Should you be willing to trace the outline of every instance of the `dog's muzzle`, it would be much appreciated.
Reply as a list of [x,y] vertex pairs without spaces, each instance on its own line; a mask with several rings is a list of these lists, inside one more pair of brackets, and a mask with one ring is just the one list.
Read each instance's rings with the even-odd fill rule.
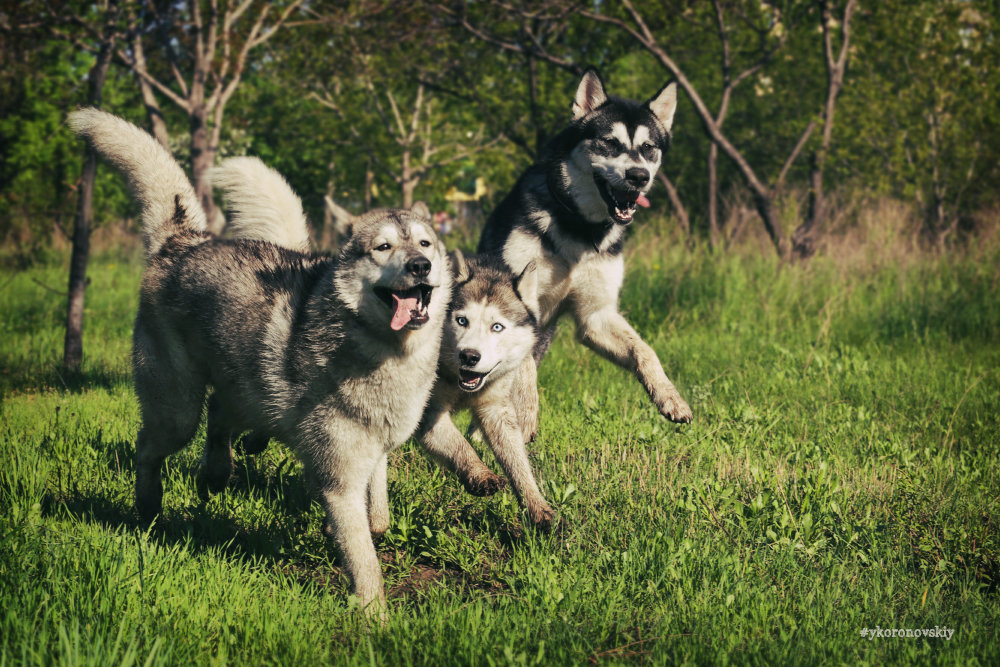
[[609,216],[615,223],[625,225],[630,224],[636,211],[636,206],[649,207],[650,202],[640,190],[629,185],[624,187],[614,187],[609,182],[596,173],[594,177],[598,190],[608,209]]

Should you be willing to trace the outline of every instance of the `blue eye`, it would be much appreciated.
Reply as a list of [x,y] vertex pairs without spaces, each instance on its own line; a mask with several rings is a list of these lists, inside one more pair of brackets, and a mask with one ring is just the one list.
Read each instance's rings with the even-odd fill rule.
[[467,327],[468,325],[468,321],[466,317],[462,316],[458,316],[456,319],[457,324],[462,327]]
[[498,323],[494,323],[491,328],[492,331],[498,333],[504,330],[505,327],[502,324]]

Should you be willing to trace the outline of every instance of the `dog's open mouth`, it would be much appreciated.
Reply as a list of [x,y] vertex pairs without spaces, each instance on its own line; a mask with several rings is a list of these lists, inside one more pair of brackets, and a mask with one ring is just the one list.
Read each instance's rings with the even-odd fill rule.
[[459,384],[462,389],[470,392],[475,391],[481,386],[483,380],[489,372],[483,373],[475,372],[470,370],[460,369],[459,372]]
[[598,189],[608,208],[609,216],[618,224],[627,225],[632,222],[637,206],[649,207],[651,202],[638,190],[630,188],[617,188],[610,185],[607,181],[595,174],[595,179]]
[[375,294],[388,305],[392,313],[389,325],[392,330],[398,331],[404,328],[411,329],[418,329],[429,320],[428,307],[432,291],[430,286],[422,284],[406,290],[392,290],[382,287],[375,287]]

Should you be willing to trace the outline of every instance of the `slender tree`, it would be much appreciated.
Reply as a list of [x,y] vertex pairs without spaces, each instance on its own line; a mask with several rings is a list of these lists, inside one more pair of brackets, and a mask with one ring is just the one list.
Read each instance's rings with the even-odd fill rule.
[[856,8],[856,0],[847,0],[839,23],[841,31],[841,45],[838,54],[834,54],[832,33],[835,27],[829,0],[819,0],[824,59],[827,77],[826,98],[822,114],[823,126],[820,144],[812,153],[808,218],[794,232],[792,240],[792,252],[799,258],[810,257],[815,251],[815,233],[822,225],[826,217],[826,208],[824,190],[824,169],[832,141],[836,103],[839,94],[843,87],[851,36],[851,21]]
[[[77,371],[81,366],[83,354],[83,329],[84,301],[87,282],[86,272],[88,263],[93,204],[93,194],[97,165],[97,153],[88,145],[84,150],[83,168],[79,186],[79,196],[74,226],[68,286],[68,301],[63,363],[66,370]],[[101,9],[104,17],[104,26],[95,61],[88,74],[88,88],[87,105],[95,107],[100,107],[105,82],[118,35],[118,15],[119,9],[117,0],[108,0]]]
[[[302,6],[304,0],[277,3],[261,0],[189,0],[185,3],[134,2],[129,9],[140,19],[134,27],[127,45],[118,49],[116,56],[137,75],[155,136],[163,143],[166,137],[161,114],[153,91],[166,98],[187,115],[190,135],[190,167],[195,190],[208,216],[210,229],[215,232],[221,231],[223,220],[214,202],[210,185],[206,177],[218,151],[226,107],[243,78],[250,52],[266,42],[288,23],[292,14]],[[156,75],[148,60],[147,42],[153,42],[169,76]]]

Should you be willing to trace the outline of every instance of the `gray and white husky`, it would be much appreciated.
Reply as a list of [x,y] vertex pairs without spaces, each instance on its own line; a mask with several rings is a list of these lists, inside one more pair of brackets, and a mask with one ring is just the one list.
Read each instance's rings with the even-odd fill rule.
[[[474,495],[489,495],[503,488],[504,480],[484,465],[454,424],[450,415],[461,409],[470,409],[533,524],[548,529],[555,514],[538,489],[525,448],[525,436],[533,431],[536,425],[522,420],[534,414],[536,373],[532,352],[538,340],[537,274],[530,263],[519,276],[509,272],[498,259],[481,256],[464,257],[457,250],[453,257],[455,274],[450,312],[445,327],[437,380],[418,432],[422,443],[434,462],[456,474],[466,489]],[[211,174],[213,184],[224,192],[232,233],[235,237],[264,239],[291,248],[307,247],[309,243],[300,202],[282,178],[255,158],[227,158]],[[342,239],[349,239],[359,219],[343,209],[336,218]],[[267,436],[253,432],[244,438],[244,449],[252,454],[267,445]],[[515,385],[529,386],[529,391],[513,392]]]
[[692,411],[666,375],[656,355],[618,311],[618,299],[624,275],[622,251],[626,228],[632,221],[638,206],[649,206],[647,194],[671,140],[670,131],[676,107],[676,84],[670,83],[644,103],[608,96],[596,71],[588,70],[580,80],[573,104],[573,117],[569,126],[549,142],[538,161],[524,172],[510,194],[502,201],[487,220],[478,251],[499,256],[516,275],[532,262],[536,265],[542,334],[534,356],[539,362],[550,344],[557,319],[566,312],[574,318],[580,340],[594,351],[636,375],[663,416],[674,422],[690,422]]
[[[141,204],[146,261],[134,331],[133,367],[143,422],[136,443],[136,505],[146,521],[160,513],[162,501],[161,468],[166,457],[184,448],[197,430],[208,386],[214,387],[208,406],[207,440],[198,485],[210,491],[224,488],[232,469],[232,436],[251,429],[286,442],[303,462],[305,474],[327,512],[323,531],[335,541],[362,606],[380,616],[386,604],[381,572],[371,534],[387,530],[386,455],[415,432],[433,385],[451,288],[447,257],[424,211],[376,210],[356,219],[351,239],[335,258],[299,252],[249,237],[272,217],[258,207],[243,212],[243,239],[220,239],[205,232],[205,216],[180,166],[150,135],[123,120],[92,108],[71,113],[68,124],[122,171]],[[289,244],[309,238],[303,233],[290,236]]]
[[[451,413],[467,407],[510,481],[515,492],[533,524],[548,529],[555,514],[539,490],[531,469],[524,443],[536,425],[524,421],[525,416],[534,414],[537,398],[534,392],[536,375],[532,352],[538,340],[537,274],[534,264],[529,264],[519,276],[511,273],[498,259],[482,256],[465,258],[456,253],[455,285],[449,321],[446,325],[437,381],[419,430],[421,441],[433,459],[443,467],[456,473],[466,490],[475,495],[490,495],[501,488],[503,480],[485,466],[452,421]],[[527,392],[514,391],[517,386],[529,387]]]

